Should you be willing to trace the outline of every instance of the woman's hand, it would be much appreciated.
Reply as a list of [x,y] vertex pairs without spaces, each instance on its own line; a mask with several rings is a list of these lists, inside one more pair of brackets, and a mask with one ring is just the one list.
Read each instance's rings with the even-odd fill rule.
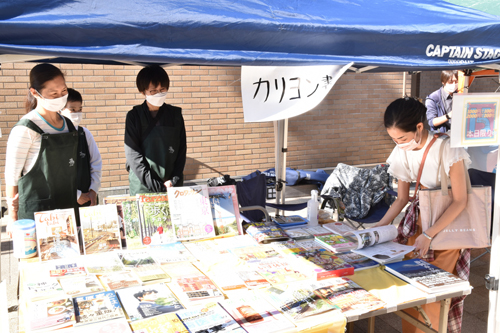
[[14,197],[10,198],[11,197],[7,197],[7,204],[9,212],[16,212],[18,211],[19,203],[19,193],[16,193]]
[[78,204],[82,205],[88,202],[89,201],[90,201],[89,193],[81,193],[81,194],[77,201],[78,203]]
[[431,240],[430,240],[422,234],[417,237],[417,238],[414,245],[415,247],[413,254],[414,252],[414,257],[417,258],[415,257],[421,258],[426,255],[428,251],[430,246]]
[[169,180],[164,183],[164,184],[166,188],[173,187],[173,185],[171,181],[172,180]]

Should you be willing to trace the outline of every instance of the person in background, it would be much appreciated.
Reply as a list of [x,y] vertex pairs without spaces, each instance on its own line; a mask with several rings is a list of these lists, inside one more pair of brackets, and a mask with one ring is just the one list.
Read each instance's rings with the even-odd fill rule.
[[102,161],[100,153],[92,134],[87,128],[80,126],[81,121],[83,117],[83,107],[82,109],[83,100],[81,94],[72,88],[68,88],[68,93],[67,104],[61,114],[72,121],[78,132],[80,138],[78,147],[77,176],[77,198],[79,206],[92,206],[97,204],[97,194],[100,188],[102,171]]
[[168,187],[183,185],[183,172],[186,160],[186,134],[184,122],[180,108],[165,104],[170,81],[168,76],[164,69],[157,65],[150,65],[143,68],[137,75],[136,84],[139,91],[145,98],[144,103],[135,107],[127,113],[125,128],[125,144],[126,168],[129,173],[129,180],[130,194],[165,192]]
[[453,94],[458,90],[458,71],[454,70],[446,70],[441,72],[441,79],[442,87],[432,93],[426,98],[425,105],[427,109],[426,115],[431,130],[445,133],[451,129],[452,110]]
[[57,209],[78,208],[77,197],[77,163],[78,133],[71,121],[58,114],[66,105],[68,94],[64,76],[60,69],[50,64],[38,64],[30,72],[30,83],[26,106],[26,113],[10,132],[7,144],[5,171],[6,192],[10,219],[7,231],[11,237],[12,222],[21,219],[34,219],[34,212]]
[[[458,276],[468,281],[470,264],[470,249],[454,250],[430,250],[430,242],[438,233],[449,225],[465,208],[467,204],[466,168],[462,162],[471,163],[469,156],[464,148],[451,148],[449,140],[438,139],[429,149],[420,181],[422,188],[434,189],[439,187],[438,179],[440,160],[444,163],[446,175],[450,177],[452,196],[452,202],[433,226],[423,232],[420,213],[416,219],[413,209],[405,215],[398,230],[398,243],[416,246],[412,256],[421,258],[440,268]],[[409,200],[410,184],[416,181],[424,153],[434,134],[424,128],[426,109],[424,105],[414,98],[398,98],[387,107],[384,116],[384,124],[389,135],[396,144],[396,146],[387,160],[389,167],[388,171],[393,177],[398,179],[398,194],[397,198],[385,215],[375,226],[382,226],[390,224],[406,206]],[[454,298],[451,303],[448,321],[448,332],[453,333],[460,332],[463,309],[463,300],[459,298]],[[438,328],[439,322],[440,302],[421,305],[430,319],[434,329]],[[403,332],[422,332],[403,319]],[[415,309],[406,309],[407,313],[422,320],[422,316]],[[443,157],[440,156],[440,147],[443,143]],[[418,195],[414,202],[418,206]]]

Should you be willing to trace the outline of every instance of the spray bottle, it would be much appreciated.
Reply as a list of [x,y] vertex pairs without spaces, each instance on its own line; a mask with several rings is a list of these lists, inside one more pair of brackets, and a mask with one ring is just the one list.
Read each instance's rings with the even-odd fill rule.
[[312,190],[311,193],[311,198],[308,202],[307,207],[307,218],[309,222],[308,223],[309,226],[317,226],[318,224],[319,203],[318,200],[318,191],[316,190]]

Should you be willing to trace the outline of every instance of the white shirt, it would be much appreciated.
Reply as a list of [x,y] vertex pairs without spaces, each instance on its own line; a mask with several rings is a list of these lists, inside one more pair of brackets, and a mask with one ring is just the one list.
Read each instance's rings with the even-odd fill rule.
[[[433,138],[434,132],[428,131],[428,136],[424,147],[419,150],[405,151],[396,146],[387,160],[387,163],[390,165],[388,171],[393,177],[406,182],[416,182],[423,155],[428,145]],[[421,185],[430,188],[440,188],[440,177],[439,166],[440,158],[439,154],[441,144],[443,144],[444,139],[439,137],[430,149],[425,162],[420,181]],[[465,161],[466,166],[470,165],[471,161],[469,156],[464,148],[451,148],[449,139],[444,142],[445,146],[443,152],[443,161],[446,174],[449,178],[449,170],[452,165],[459,161]]]
[[[17,186],[21,175],[24,175],[31,170],[36,162],[39,153],[41,142],[41,135],[25,126],[15,126],[11,131],[8,139],[7,146],[5,173],[5,181],[7,186]],[[100,189],[102,170],[102,160],[98,148],[92,135],[85,127],[83,129],[85,133],[90,155],[91,184],[90,188],[96,192]],[[59,129],[52,126],[35,110],[33,110],[21,118],[30,120],[34,123],[44,132],[50,134],[59,134],[68,132],[65,119],[63,126]],[[81,196],[81,192],[77,191],[77,198]]]

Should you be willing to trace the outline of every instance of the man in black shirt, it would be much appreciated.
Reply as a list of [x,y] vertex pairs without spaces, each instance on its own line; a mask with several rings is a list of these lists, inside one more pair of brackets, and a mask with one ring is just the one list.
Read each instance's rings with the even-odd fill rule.
[[169,87],[169,77],[163,68],[157,65],[152,65],[144,68],[139,72],[136,81],[137,88],[145,97],[145,102],[129,111],[126,118],[125,137],[126,168],[129,173],[129,180],[130,194],[165,192],[167,187],[182,186],[183,182],[183,174],[186,158],[186,134],[184,122],[180,108],[173,106],[164,103]]

